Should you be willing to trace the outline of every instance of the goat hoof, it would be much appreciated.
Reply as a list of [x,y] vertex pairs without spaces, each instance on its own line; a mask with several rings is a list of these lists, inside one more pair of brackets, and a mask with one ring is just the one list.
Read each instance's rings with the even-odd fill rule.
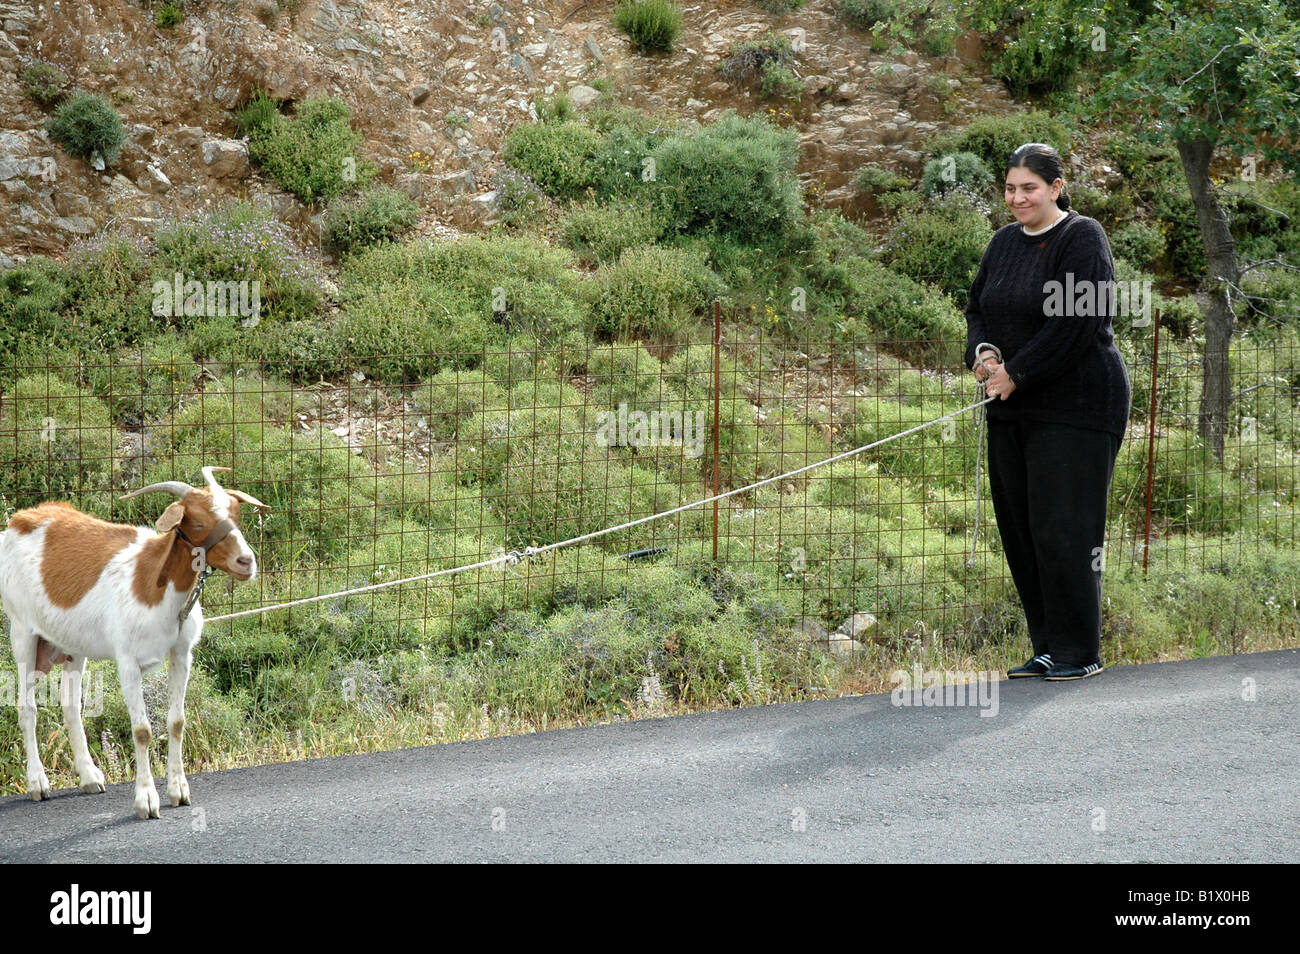
[[39,801],[51,798],[51,788],[47,776],[42,770],[38,775],[29,775],[27,781],[29,795],[33,801]]
[[152,787],[137,790],[134,807],[140,819],[160,818],[160,804],[156,788]]
[[91,794],[97,794],[104,793],[106,789],[104,776],[98,768],[91,766],[88,771],[81,773],[80,782],[81,789],[84,793]]
[[172,807],[177,807],[181,805],[190,805],[191,802],[189,790],[187,785],[182,785],[178,790],[168,790],[169,798]]

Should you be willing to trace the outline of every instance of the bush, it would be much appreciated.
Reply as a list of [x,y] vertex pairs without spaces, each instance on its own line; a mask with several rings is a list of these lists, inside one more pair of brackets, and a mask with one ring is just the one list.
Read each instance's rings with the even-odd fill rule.
[[136,344],[152,336],[158,329],[157,319],[151,314],[148,277],[150,264],[147,247],[135,238],[118,234],[102,234],[88,241],[79,241],[70,249],[64,266],[65,302],[64,309],[65,333],[53,342],[102,353],[110,352],[118,346]]
[[861,261],[858,267],[850,270],[848,287],[844,299],[844,316],[836,336],[847,345],[878,343],[915,364],[931,367],[950,367],[960,363],[965,347],[965,321],[949,298],[875,262]]
[[663,52],[671,51],[673,43],[681,28],[682,18],[681,8],[668,0],[621,0],[613,13],[613,22],[616,29],[628,36],[635,49],[641,53]]
[[116,162],[127,135],[120,118],[107,99],[96,94],[76,93],[58,108],[47,122],[46,127],[52,138],[71,155],[90,162],[97,153],[108,167]]
[[853,26],[862,29],[873,29],[877,24],[888,22],[898,17],[902,12],[901,4],[894,0],[836,0],[835,9],[838,14]]
[[701,253],[667,246],[645,245],[624,250],[616,263],[602,265],[593,277],[589,289],[591,304],[590,330],[593,336],[606,340],[613,338],[627,339],[642,336],[665,340],[677,339],[689,325],[696,310],[708,304],[721,290],[719,280],[707,267]]
[[[155,236],[153,303],[160,317],[178,328],[191,329],[203,324],[218,325],[233,336],[261,323],[301,320],[315,315],[321,305],[320,273],[305,257],[286,228],[268,212],[241,201],[198,212],[176,222],[160,227]],[[245,315],[235,304],[235,295],[229,295],[225,302],[209,300],[208,283],[241,283],[239,305],[257,306],[253,314]],[[196,297],[183,286],[192,280],[203,284],[204,294]],[[183,301],[176,301],[174,291],[178,275],[182,284]]]
[[994,181],[983,161],[975,154],[968,152],[958,152],[932,159],[926,163],[920,185],[921,190],[926,196],[940,195],[963,186],[976,194],[987,196],[991,194]]
[[84,366],[86,383],[91,391],[100,396],[107,406],[112,419],[122,426],[134,428],[159,419],[178,404],[191,389],[200,369],[178,340],[169,336],[144,343],[138,347],[122,348],[95,363]]
[[797,157],[797,133],[773,126],[760,117],[743,118],[731,111],[693,136],[669,138],[656,149],[657,181],[661,198],[679,232],[724,235],[755,245],[777,245],[799,221],[801,210],[800,186],[794,170]]
[[909,189],[912,184],[909,179],[895,171],[873,163],[868,163],[860,169],[854,181],[857,188],[860,193],[871,195],[877,195]]
[[166,0],[155,14],[155,24],[160,28],[165,29],[177,25],[183,20],[185,15],[181,4],[173,0]]
[[960,307],[964,305],[980,261],[994,232],[984,215],[963,200],[950,199],[930,202],[918,212],[900,219],[892,230],[884,255],[886,264],[919,282],[935,285],[953,298]]
[[240,124],[250,124],[249,155],[280,185],[306,203],[322,202],[364,186],[374,178],[377,170],[374,162],[361,156],[362,136],[350,127],[350,110],[340,99],[330,97],[303,100],[293,117],[269,113],[264,103],[256,98],[240,116]]
[[19,82],[25,94],[40,106],[47,109],[58,104],[64,99],[67,76],[63,70],[48,62],[39,60],[23,68],[19,75]]
[[3,376],[0,386],[7,387],[12,384],[10,362],[36,362],[42,357],[43,343],[62,331],[64,326],[61,316],[65,293],[64,273],[57,263],[37,256],[28,262],[0,272],[0,372]]
[[412,228],[418,220],[419,210],[414,201],[404,192],[385,185],[374,186],[355,197],[339,197],[331,202],[325,215],[322,230],[322,237],[326,247],[339,254],[348,254],[369,246],[388,241],[395,241]]
[[595,158],[602,142],[601,134],[579,122],[539,123],[519,124],[508,134],[502,156],[505,163],[530,178],[549,195],[561,199],[576,198],[596,184]]
[[95,395],[70,384],[46,370],[20,377],[0,409],[0,472],[5,475],[4,498],[8,507],[23,508],[51,499],[72,501],[76,505],[106,515],[117,448],[117,433],[103,404]]
[[236,111],[236,125],[240,136],[252,138],[265,132],[280,118],[278,104],[265,91],[257,90],[246,105]]
[[545,193],[527,176],[504,167],[496,172],[494,186],[498,194],[497,200],[501,223],[510,228],[530,227],[546,220],[549,208]]
[[797,99],[802,95],[803,83],[788,66],[771,60],[764,64],[760,72],[760,97],[766,99],[770,98]]
[[973,153],[983,161],[997,181],[1001,181],[1008,160],[1017,147],[1028,142],[1041,142],[1054,146],[1062,156],[1068,156],[1071,143],[1071,132],[1064,124],[1041,110],[1007,115],[986,115],[978,117],[966,126],[937,136],[928,143],[928,150],[932,155],[939,156],[961,152]]
[[625,249],[635,246],[654,243],[665,232],[666,224],[660,211],[645,204],[619,204],[578,206],[571,210],[560,227],[561,241],[576,252],[581,261],[597,264],[615,261]]
[[1159,229],[1141,221],[1128,222],[1108,235],[1113,255],[1125,258],[1143,270],[1150,270],[1157,267],[1165,248],[1164,236]]
[[788,69],[795,63],[793,42],[789,36],[769,32],[759,40],[740,42],[733,45],[728,55],[717,67],[723,79],[736,84],[751,83],[763,77],[765,68],[771,64]]
[[680,120],[667,116],[655,116],[615,103],[602,101],[588,107],[585,113],[586,121],[601,136],[592,163],[596,194],[603,199],[619,197],[642,201],[654,188],[649,161],[659,144],[679,134]]

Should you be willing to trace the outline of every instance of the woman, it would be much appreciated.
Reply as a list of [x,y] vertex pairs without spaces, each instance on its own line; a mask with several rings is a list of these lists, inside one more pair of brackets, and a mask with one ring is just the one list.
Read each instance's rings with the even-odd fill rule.
[[[1006,166],[1005,200],[1017,220],[996,232],[983,257],[969,296],[967,363],[995,401],[987,406],[990,491],[1009,568],[1024,606],[1034,658],[1007,672],[1010,678],[1040,676],[1055,681],[1085,678],[1100,673],[1101,575],[1109,484],[1130,411],[1128,373],[1112,339],[1113,264],[1107,237],[1098,222],[1070,210],[1060,156],[1051,146],[1029,142],[1014,151]],[[996,345],[1002,358],[986,348],[975,354],[980,342]]]

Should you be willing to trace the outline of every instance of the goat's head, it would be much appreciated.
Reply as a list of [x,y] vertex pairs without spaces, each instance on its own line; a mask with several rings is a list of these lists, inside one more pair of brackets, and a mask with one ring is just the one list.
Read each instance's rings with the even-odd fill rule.
[[123,500],[155,491],[172,492],[178,499],[168,506],[155,525],[160,532],[176,532],[189,547],[203,548],[206,563],[242,581],[252,579],[257,573],[256,558],[238,526],[240,505],[244,503],[256,508],[267,508],[265,504],[245,493],[221,487],[213,475],[214,471],[230,471],[227,467],[206,466],[200,469],[207,486],[196,488],[182,481],[167,481],[153,484],[123,496]]

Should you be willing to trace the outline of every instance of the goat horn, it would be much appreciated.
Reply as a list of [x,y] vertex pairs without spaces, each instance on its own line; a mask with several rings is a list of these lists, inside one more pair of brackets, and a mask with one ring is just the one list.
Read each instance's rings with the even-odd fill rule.
[[201,472],[209,488],[213,489],[220,488],[219,484],[213,476],[214,471],[228,472],[232,468],[219,466],[207,466],[201,468]]
[[156,483],[124,495],[119,499],[126,499],[131,498],[155,491],[162,491],[170,493],[178,497],[183,497],[195,489],[186,482],[173,480]]

